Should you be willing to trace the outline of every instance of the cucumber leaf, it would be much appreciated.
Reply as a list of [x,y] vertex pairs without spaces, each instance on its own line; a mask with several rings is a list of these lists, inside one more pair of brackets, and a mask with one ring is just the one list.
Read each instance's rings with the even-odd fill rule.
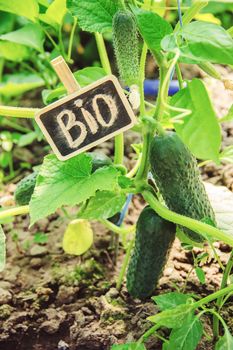
[[52,26],[57,29],[62,25],[64,16],[67,13],[66,0],[54,0],[49,6],[46,11],[45,14],[40,14],[39,17],[40,20]]
[[221,337],[219,339],[215,346],[215,350],[229,350],[233,349],[233,338],[231,334],[227,328],[228,327],[224,327],[225,331],[224,335]]
[[117,194],[111,191],[98,191],[95,196],[90,198],[85,209],[80,212],[78,216],[82,218],[93,220],[102,219],[107,219],[113,216],[122,209],[123,206],[125,202],[126,198],[124,194]]
[[233,193],[224,186],[214,186],[213,184],[205,182],[204,184],[210,201],[214,211],[217,223],[217,227],[228,234],[233,235]]
[[92,168],[92,157],[84,153],[65,161],[59,161],[55,155],[49,155],[45,157],[37,177],[36,186],[29,205],[30,209],[31,225],[40,219],[51,214],[64,205],[68,205],[72,206],[80,203],[95,195],[97,190],[113,190],[117,183],[117,179],[118,173],[116,169],[112,167],[104,167],[97,170],[91,174]]
[[167,309],[155,315],[148,317],[147,319],[153,323],[159,324],[160,326],[164,326],[168,328],[175,328],[183,326],[187,316],[193,313],[192,305],[188,304],[181,304],[171,309]]
[[40,52],[43,52],[43,48],[44,38],[45,40],[44,34],[42,30],[38,24],[30,23],[15,31],[11,32],[9,32],[0,36],[0,40],[5,40],[10,42],[19,44],[27,46],[35,49]]
[[171,33],[172,33],[172,29],[171,25],[167,21],[157,14],[155,13],[143,10],[137,10],[135,12],[136,14],[136,18],[139,29],[139,30],[147,45],[152,52],[160,51],[161,50],[161,46],[160,44],[162,39],[167,35]]
[[176,292],[171,292],[163,294],[162,294],[155,296],[152,297],[152,300],[155,301],[161,311],[162,310],[171,309],[177,306],[182,304],[186,304],[188,299],[192,298],[192,295],[190,294],[184,294]]
[[39,8],[38,4],[36,0],[22,0],[24,1],[14,0],[7,1],[5,0],[0,0],[0,10],[3,11],[13,13],[20,16],[23,16],[35,22],[39,12]]
[[0,272],[4,270],[5,265],[6,253],[6,247],[5,240],[6,240],[4,232],[1,225],[0,226]]
[[0,57],[4,58],[4,59],[16,62],[20,62],[28,58],[30,54],[29,50],[26,46],[19,44],[14,43],[7,41],[0,41]]
[[[187,83],[187,87],[181,90],[172,97],[171,102],[173,106],[190,110],[191,114],[182,119],[183,123],[181,124],[175,123],[174,126],[179,136],[197,158],[206,160],[210,159],[218,163],[219,161],[219,151],[221,143],[221,130],[214,110],[204,83],[200,79],[195,79]],[[172,112],[172,117],[176,116],[175,112]]]
[[205,61],[222,64],[233,64],[233,40],[230,34],[222,27],[216,24],[200,21],[195,21],[183,26],[178,33],[172,34],[164,38],[161,43],[162,48],[166,51],[172,51],[176,48],[179,48],[181,55],[179,61],[187,63],[199,63]]
[[113,17],[117,10],[121,8],[120,2],[117,0],[111,1],[113,0],[67,0],[67,8],[71,11],[72,15],[78,17],[78,22],[80,26],[84,31],[95,32],[104,33],[102,32],[110,31],[112,27],[112,21]]
[[63,237],[63,248],[64,250],[67,254],[76,255],[78,256],[83,254],[90,248],[93,243],[93,231],[90,224],[87,220],[77,219],[72,221],[68,224],[68,225]]
[[169,342],[169,346],[168,344],[167,350],[195,350],[202,336],[203,331],[203,327],[201,322],[198,317],[196,317],[192,315],[188,315],[184,321],[183,326],[176,329],[173,329],[170,335]]
[[5,75],[3,79],[2,83],[0,83],[0,94],[1,94],[6,97],[12,97],[20,95],[26,92],[36,88],[44,85],[44,83],[43,79],[35,74],[16,73],[16,74],[9,75]]

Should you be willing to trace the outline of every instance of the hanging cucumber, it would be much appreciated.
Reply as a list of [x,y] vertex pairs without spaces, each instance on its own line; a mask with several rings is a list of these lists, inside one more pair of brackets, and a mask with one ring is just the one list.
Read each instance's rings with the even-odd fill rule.
[[35,171],[21,180],[18,184],[15,191],[14,195],[16,203],[19,205],[28,205],[30,201],[32,195],[36,184],[37,174],[38,176],[38,171]]
[[[200,178],[200,175],[196,160],[189,150],[175,132],[169,132],[164,135],[156,136],[152,141],[150,151],[150,161],[152,174],[161,193],[169,209],[170,209],[178,213],[198,220],[209,219],[215,224],[215,216],[207,195],[203,184]],[[204,241],[204,238],[200,235],[186,228],[182,228],[183,232],[192,240],[198,242]]]
[[176,227],[173,223],[169,222],[158,216],[152,208],[148,206],[149,207],[144,208],[139,217],[136,228],[136,237],[134,250],[130,261],[127,273],[127,288],[129,292],[133,297],[142,299],[151,295],[161,275],[167,260],[169,251],[175,238]]
[[114,15],[113,22],[113,43],[117,64],[121,79],[123,83],[129,86],[133,84],[137,84],[139,77],[139,58],[138,41],[137,28],[135,20],[133,15],[130,11],[126,10],[120,10]]

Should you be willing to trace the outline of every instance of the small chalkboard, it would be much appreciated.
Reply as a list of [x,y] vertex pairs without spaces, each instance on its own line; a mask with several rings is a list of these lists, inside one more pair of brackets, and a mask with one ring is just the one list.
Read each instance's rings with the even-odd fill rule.
[[124,94],[118,81],[114,76],[110,75],[57,101],[42,109],[36,114],[36,120],[47,140],[51,146],[54,152],[60,160],[65,160],[87,150],[112,137],[130,128],[136,123],[136,119],[127,99]]

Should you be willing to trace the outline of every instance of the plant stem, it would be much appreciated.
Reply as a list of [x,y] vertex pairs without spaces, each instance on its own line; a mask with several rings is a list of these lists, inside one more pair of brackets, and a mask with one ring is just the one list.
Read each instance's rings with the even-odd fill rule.
[[5,219],[5,218],[19,215],[28,214],[29,212],[29,205],[25,205],[25,206],[16,207],[14,208],[8,209],[1,211],[0,212],[0,219]]
[[[104,41],[102,34],[95,32],[95,36],[97,47],[99,54],[102,67],[103,67],[107,74],[111,74],[111,68]],[[115,137],[115,144],[114,163],[117,164],[121,164],[123,163],[124,155],[124,137],[123,133],[116,136]]]
[[77,24],[77,17],[74,17],[74,20],[72,28],[70,35],[69,42],[67,57],[68,61],[70,61],[71,60],[72,50],[73,43],[75,31]]
[[177,62],[175,66],[177,78],[179,83],[179,88],[182,89],[184,87],[182,75],[180,67],[178,63]]
[[131,251],[133,247],[134,243],[134,239],[131,239],[131,241],[129,243],[126,254],[124,258],[124,260],[119,274],[116,286],[117,289],[120,290],[123,280],[124,276],[125,276],[126,268],[127,268],[130,257]]
[[59,48],[61,53],[64,58],[65,58],[65,53],[63,41],[62,36],[62,25],[60,25],[58,33],[59,44]]
[[[233,249],[228,260],[228,261],[223,274],[221,284],[220,289],[223,289],[227,284],[227,282],[233,266]],[[217,338],[219,335],[219,320],[215,315],[213,318],[213,332],[215,337]],[[221,306],[223,298],[223,296],[222,296],[218,298],[216,302],[216,306],[218,307],[218,311],[220,311]]]
[[141,162],[136,176],[136,180],[139,181],[146,179],[147,177],[149,165],[149,160],[148,162],[149,154],[149,149],[151,141],[153,137],[153,133],[152,133],[147,130],[144,135],[143,143],[142,156]]
[[202,306],[203,305],[207,304],[212,301],[228,293],[233,291],[233,284],[231,284],[231,285],[220,290],[207,296],[208,297],[202,298],[203,299],[197,301],[192,304],[192,308],[195,309],[196,309]]
[[35,113],[39,111],[39,109],[33,108],[24,108],[16,107],[4,106],[0,106],[0,115],[3,116],[21,118],[33,118],[35,117]]
[[178,214],[170,210],[163,205],[157,200],[152,192],[148,190],[144,190],[142,194],[144,198],[155,211],[163,218],[167,220],[188,228],[200,234],[204,233],[210,235],[216,239],[221,240],[230,245],[233,246],[233,237],[228,234],[223,232],[217,228],[207,224],[191,218]]
[[140,166],[142,158],[142,154],[141,152],[137,160],[135,165],[134,166],[126,175],[126,177],[131,178],[133,178],[137,172]]
[[102,224],[106,226],[109,230],[114,232],[118,234],[127,234],[131,233],[135,231],[135,225],[130,226],[126,227],[120,227],[114,224],[108,220],[106,219],[102,219],[100,220],[99,220]]
[[145,104],[144,89],[145,71],[145,67],[147,55],[147,51],[148,49],[146,43],[144,43],[143,46],[140,60],[139,79],[139,83],[140,101],[140,115],[143,116],[144,116],[145,112]]
[[138,343],[141,343],[146,341],[146,339],[153,335],[160,327],[160,325],[158,324],[156,324],[150,328],[149,329],[149,330],[144,333],[140,338],[138,341]]
[[162,102],[163,100],[166,101],[168,96],[168,90],[169,86],[167,85],[164,89],[163,87],[164,81],[167,74],[168,69],[166,67],[162,66],[161,66],[159,70],[159,79],[160,81],[158,94],[157,98],[155,111],[154,114],[154,118],[158,120],[160,120],[162,116],[165,109],[164,105]]

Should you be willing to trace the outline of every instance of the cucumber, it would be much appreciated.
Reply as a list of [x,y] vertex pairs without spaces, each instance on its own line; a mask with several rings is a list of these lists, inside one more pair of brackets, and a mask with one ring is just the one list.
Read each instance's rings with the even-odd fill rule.
[[137,29],[136,23],[133,15],[130,11],[126,10],[120,10],[116,12],[113,18],[113,43],[116,59],[117,65],[122,82],[130,87],[133,84],[137,84],[139,79],[139,47]]
[[38,171],[35,171],[21,180],[18,184],[15,191],[14,196],[17,205],[28,205],[30,201],[32,195],[36,184],[37,174],[38,176]]
[[[175,132],[169,132],[164,135],[157,136],[152,140],[150,150],[150,158],[151,170],[157,186],[165,201],[169,209],[175,212],[197,220],[207,220],[216,225],[215,216],[204,187],[200,177],[200,173],[195,158],[181,140]],[[187,228],[182,227],[183,232],[193,241],[198,242],[203,242],[205,239],[200,235]]]
[[87,153],[92,159],[92,173],[96,171],[98,169],[102,167],[111,165],[112,163],[112,159],[103,153],[99,152],[89,152]]
[[161,218],[151,207],[147,206],[141,213],[137,222],[136,229],[136,237],[134,250],[129,263],[127,274],[127,287],[128,291],[133,297],[141,299],[145,298],[151,295],[162,273],[164,267],[166,263],[171,246],[175,238],[176,226],[172,223]]

